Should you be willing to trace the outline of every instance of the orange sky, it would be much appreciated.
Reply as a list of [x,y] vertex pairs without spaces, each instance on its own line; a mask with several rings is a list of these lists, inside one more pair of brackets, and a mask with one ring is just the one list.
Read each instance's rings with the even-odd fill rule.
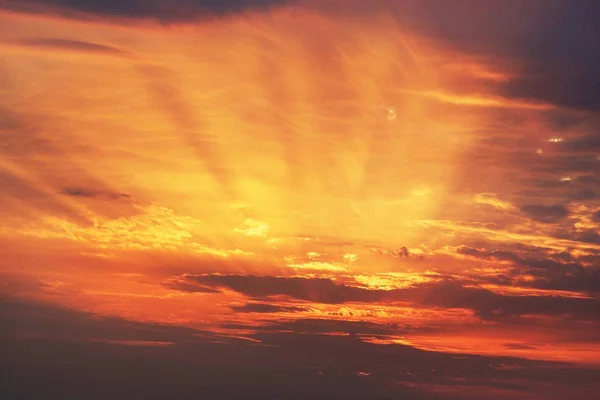
[[[350,321],[413,327],[379,334],[357,332],[368,343],[404,343],[422,349],[599,364],[600,360],[599,311],[600,203],[593,193],[598,177],[598,153],[575,146],[592,132],[597,120],[593,114],[540,98],[510,97],[502,85],[526,75],[519,59],[465,51],[442,37],[412,29],[389,10],[335,12],[324,7],[292,5],[275,10],[240,13],[224,19],[162,24],[147,20],[117,20],[3,11],[0,15],[0,249],[0,292],[127,320],[179,325],[251,339],[266,326],[286,321],[300,331],[304,321]],[[562,127],[551,121],[562,118],[579,121]],[[321,333],[339,333],[333,326]]]

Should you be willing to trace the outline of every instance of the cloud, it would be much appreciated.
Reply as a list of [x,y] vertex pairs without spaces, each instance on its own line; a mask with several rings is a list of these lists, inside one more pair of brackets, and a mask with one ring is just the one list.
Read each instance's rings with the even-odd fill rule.
[[[12,338],[27,336],[39,336],[51,339],[74,340],[81,341],[100,340],[116,342],[138,341],[157,342],[174,342],[181,343],[199,341],[198,337],[207,332],[190,328],[130,321],[115,317],[101,317],[68,308],[32,300],[28,300],[0,294],[0,317],[5,321],[11,321],[0,331],[0,336]],[[213,337],[212,333],[207,335]]]
[[207,288],[229,289],[254,298],[264,298],[278,295],[282,295],[302,300],[320,303],[335,304],[353,301],[378,301],[382,295],[382,291],[375,290],[371,291],[362,288],[343,285],[326,278],[277,277],[271,276],[245,275],[229,275],[208,274],[204,275],[187,275],[183,277],[185,282],[198,285],[200,291]]
[[40,188],[33,182],[22,176],[15,171],[5,169],[0,166],[0,184],[3,189],[0,193],[0,201],[3,205],[0,215],[6,213],[6,221],[8,221],[8,215],[12,218],[17,217],[32,216],[39,210],[45,211],[83,225],[87,225],[91,222],[82,215],[76,208],[59,198],[54,194]]
[[[56,120],[56,116],[37,110],[34,106],[23,109],[6,107],[11,101],[11,96],[19,96],[17,89],[8,89],[5,96],[0,98],[0,152],[7,155],[0,165],[0,181],[4,189],[0,195],[0,199],[7,202],[11,207],[4,207],[14,215],[24,214],[30,216],[43,214],[64,218],[84,226],[90,226],[89,214],[85,215],[72,199],[60,195],[61,187],[67,180],[72,186],[63,189],[64,193],[77,191],[81,182],[93,187],[97,193],[112,193],[104,182],[86,168],[81,158],[73,157],[74,153],[84,158],[98,150],[80,144],[80,140],[66,132]],[[136,211],[130,203],[120,202],[117,208],[106,207],[102,204],[90,204],[88,208],[98,216],[115,217],[134,214]],[[60,135],[48,134],[53,131],[59,131]],[[0,77],[0,86],[6,83]]]
[[421,304],[439,307],[472,309],[481,319],[489,320],[518,317],[530,315],[568,316],[585,320],[598,320],[599,316],[597,311],[600,306],[600,299],[575,298],[556,296],[542,296],[532,295],[512,296],[499,294],[490,290],[463,286],[458,282],[446,282],[441,284],[432,285],[417,302]]
[[327,304],[358,303],[409,303],[418,307],[438,307],[446,309],[466,309],[471,310],[482,319],[497,319],[518,317],[526,315],[538,315],[569,316],[586,320],[596,320],[600,317],[597,311],[600,306],[600,299],[529,295],[515,296],[503,295],[484,288],[465,286],[469,281],[450,280],[415,285],[404,289],[382,290],[341,284],[325,278],[282,277],[247,275],[229,275],[208,274],[204,275],[186,275],[180,278],[187,282],[186,287],[178,290],[193,292],[197,291],[202,292],[209,288],[223,290],[231,290],[255,299],[271,298],[277,296],[285,296],[298,300]]
[[591,38],[600,36],[600,28],[595,21],[600,13],[600,4],[594,0],[581,0],[531,1],[525,4],[516,0],[494,0],[483,2],[475,0],[461,0],[450,3],[441,3],[434,0],[419,1],[409,0],[398,2],[396,14],[401,22],[414,32],[426,35],[442,41],[458,50],[501,63],[510,63],[516,72],[507,80],[497,85],[500,92],[509,98],[554,104],[558,106],[584,110],[600,110],[600,79],[595,71],[600,70],[600,44]]
[[581,155],[592,154],[600,151],[600,135],[596,132],[587,132],[584,134],[561,142],[557,145],[571,154]]
[[381,256],[388,256],[396,258],[408,257],[410,256],[410,252],[408,248],[406,246],[402,246],[402,247],[396,250],[397,249],[392,249],[390,250],[378,247],[373,247],[372,251]]
[[325,334],[334,333],[338,334],[342,333],[356,335],[377,335],[382,336],[399,335],[422,330],[430,332],[438,330],[433,328],[416,328],[408,326],[403,326],[393,323],[377,323],[365,321],[353,321],[333,319],[322,319],[306,318],[304,319],[297,319],[270,321],[259,321],[259,325],[226,324],[223,328],[234,329],[254,330],[260,332],[293,332],[303,334]]
[[189,274],[183,274],[182,276],[178,276],[170,277],[167,281],[163,282],[163,286],[168,288],[185,292],[198,293],[220,293],[219,289],[210,287],[206,285],[201,285],[188,279]]
[[[515,380],[532,392],[551,384],[556,385],[560,392],[540,397],[554,400],[562,399],[566,388],[581,396],[597,392],[599,380],[597,370],[571,365],[515,358],[462,355],[420,350],[404,345],[380,345],[365,342],[354,336],[328,336],[319,334],[331,331],[373,335],[398,332],[397,326],[364,322],[315,320],[271,322],[272,326],[253,335],[262,345],[191,328],[139,322],[118,318],[102,317],[45,303],[0,295],[0,317],[4,323],[0,335],[0,347],[4,365],[11,371],[10,380],[0,380],[0,391],[10,398],[38,398],[43,397],[101,399],[109,397],[117,400],[130,398],[132,391],[142,398],[161,398],[196,399],[201,392],[205,398],[238,399],[248,395],[259,395],[266,399],[298,399],[310,397],[317,400],[334,398],[355,399],[375,399],[440,400],[448,397],[431,395],[427,385],[435,384],[450,390],[458,384],[486,389],[503,386],[514,399],[523,391],[514,386]],[[358,376],[361,371],[368,372],[369,376]],[[292,329],[295,333],[278,331]],[[157,346],[171,342],[172,346]],[[477,395],[465,399],[482,398]]]
[[514,287],[520,287],[560,291],[582,292],[594,295],[600,293],[600,269],[596,264],[597,256],[585,257],[576,257],[567,252],[559,252],[540,249],[520,248],[489,250],[482,248],[478,249],[464,246],[457,249],[458,253],[481,259],[492,261],[510,261],[512,265],[500,274],[486,277],[476,276],[471,277],[476,281],[486,281],[496,284]]
[[304,312],[311,309],[305,307],[289,306],[282,306],[273,304],[261,303],[249,303],[239,306],[229,306],[233,311],[241,313],[278,313],[283,312],[287,313]]
[[13,40],[6,43],[8,45],[20,48],[53,51],[63,51],[89,55],[91,54],[106,55],[131,58],[135,56],[134,54],[125,50],[112,46],[84,41],[59,38],[47,38],[35,37],[33,38],[25,38]]
[[527,109],[532,110],[549,110],[554,107],[550,104],[537,102],[531,102],[515,100],[511,100],[510,98],[502,98],[480,97],[473,95],[467,95],[463,94],[438,92],[426,92],[420,93],[418,92],[414,94],[438,101],[451,104],[467,106],[502,108]]
[[60,192],[60,194],[73,197],[90,198],[94,199],[111,200],[115,200],[128,199],[132,196],[124,193],[88,189],[79,187],[64,187]]
[[111,0],[1,0],[0,7],[12,10],[28,12],[57,12],[63,14],[86,14],[92,16],[127,18],[154,19],[163,22],[187,21],[214,16],[221,17],[247,11],[259,10],[266,10],[289,3],[289,0],[143,0],[133,1]]
[[[567,238],[581,242],[593,245],[600,245],[600,234],[597,227],[588,229],[580,229],[580,230],[564,228],[556,231],[555,233],[556,237],[561,238]],[[597,257],[600,257],[598,254]]]
[[563,205],[551,205],[551,206],[535,204],[527,204],[520,207],[520,211],[537,221],[548,223],[552,223],[557,222],[569,215],[569,211],[567,207]]
[[[0,0],[0,7],[10,10],[37,13],[56,13],[77,18],[94,17],[158,20],[162,23],[190,22],[207,18],[228,16],[249,11],[264,11],[279,7],[292,5],[340,18],[374,18],[384,13],[394,19],[402,28],[418,35],[428,37],[462,53],[470,54],[487,62],[507,66],[512,73],[497,83],[497,94],[506,99],[491,105],[522,105],[528,107],[533,104],[552,105],[580,110],[600,110],[600,80],[596,72],[600,67],[600,44],[592,38],[600,36],[600,31],[595,16],[600,14],[600,5],[594,0],[581,0],[529,1],[526,6],[515,0],[491,0],[484,3],[476,0],[460,0],[450,3],[441,3],[435,0],[357,1],[330,1],[326,2],[286,0],[162,0],[123,1],[117,0]],[[470,95],[456,95],[452,100],[472,102]]]
[[529,344],[515,343],[506,343],[502,346],[508,349],[517,350],[531,350],[536,349],[536,346],[528,345]]
[[17,273],[0,272],[0,299],[9,298],[9,295],[14,293],[25,294],[36,294],[49,286],[45,283],[38,280],[33,280],[25,274]]

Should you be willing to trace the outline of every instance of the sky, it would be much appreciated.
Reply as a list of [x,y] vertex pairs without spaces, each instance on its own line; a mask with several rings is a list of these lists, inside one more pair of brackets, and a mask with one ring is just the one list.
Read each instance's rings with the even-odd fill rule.
[[7,399],[198,399],[332,399],[506,399],[529,400],[596,399],[600,394],[600,74],[600,3],[594,0],[247,0],[0,0],[0,319],[0,394]]

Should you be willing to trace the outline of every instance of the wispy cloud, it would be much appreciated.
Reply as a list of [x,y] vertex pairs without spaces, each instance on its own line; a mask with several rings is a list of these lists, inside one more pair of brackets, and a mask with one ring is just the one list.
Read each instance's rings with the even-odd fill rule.
[[59,193],[67,196],[87,198],[92,198],[108,200],[112,200],[129,199],[131,196],[125,193],[109,192],[93,190],[83,188],[73,187],[64,187]]
[[38,51],[44,51],[52,53],[63,52],[77,54],[84,56],[97,55],[101,55],[130,58],[136,58],[135,54],[120,48],[108,45],[83,41],[59,38],[52,38],[35,37],[31,38],[26,38],[16,39],[1,44],[6,47],[11,48],[16,51],[20,50],[25,51],[29,50]]
[[294,313],[308,311],[309,309],[305,307],[291,306],[287,306],[264,303],[249,303],[239,306],[233,305],[230,307],[233,311],[243,313]]

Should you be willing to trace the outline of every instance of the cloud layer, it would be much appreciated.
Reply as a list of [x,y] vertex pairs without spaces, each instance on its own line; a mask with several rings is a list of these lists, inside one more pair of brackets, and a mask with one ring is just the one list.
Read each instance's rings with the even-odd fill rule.
[[144,398],[239,398],[249,394],[277,398],[537,399],[592,398],[598,391],[596,365],[600,364],[600,120],[598,116],[598,4],[592,1],[435,0],[259,1],[141,1],[0,0],[0,319],[0,353],[7,356],[11,382],[0,381],[0,391],[13,397],[126,398],[133,390]]

